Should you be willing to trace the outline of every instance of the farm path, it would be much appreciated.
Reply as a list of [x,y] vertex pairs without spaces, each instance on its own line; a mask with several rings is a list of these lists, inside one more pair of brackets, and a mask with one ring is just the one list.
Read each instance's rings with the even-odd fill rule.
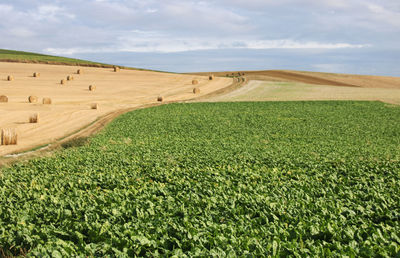
[[[15,128],[18,133],[18,145],[10,146],[0,145],[0,156],[13,153],[29,150],[35,147],[54,142],[78,131],[87,126],[95,131],[95,124],[104,123],[105,117],[114,118],[119,114],[143,106],[157,104],[157,96],[164,96],[164,102],[173,102],[189,100],[195,97],[200,97],[225,88],[232,84],[232,78],[216,78],[210,82],[206,76],[190,75],[131,70],[122,70],[115,72],[109,68],[100,68],[54,65],[15,63],[0,62],[0,95],[8,96],[8,103],[0,103],[0,128]],[[29,124],[29,116],[36,113],[40,114],[40,122],[36,124]],[[194,79],[198,80],[201,93],[194,95],[192,81]],[[52,98],[52,105],[45,105],[41,102],[44,97]],[[38,103],[29,103],[27,98],[32,95],[38,97]],[[74,76],[74,80],[67,81],[65,85],[61,85],[61,79],[66,79],[68,75]],[[96,91],[89,91],[89,85],[96,85]],[[91,104],[98,103],[99,109],[91,109]],[[14,81],[7,81],[7,75],[13,75]],[[40,72],[39,78],[32,77],[34,72]],[[83,69],[83,74],[77,74],[77,69]]]

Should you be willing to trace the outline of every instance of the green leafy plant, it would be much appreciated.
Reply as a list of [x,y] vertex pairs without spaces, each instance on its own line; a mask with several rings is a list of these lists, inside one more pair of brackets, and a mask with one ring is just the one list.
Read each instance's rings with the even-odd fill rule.
[[42,158],[3,169],[0,178],[0,248],[16,256],[22,249],[34,256],[185,256],[365,256],[395,256],[400,250],[400,108],[389,108],[377,102],[259,102],[255,103],[217,103],[173,104],[135,111],[121,116],[83,146],[63,150],[51,158]]
[[75,147],[80,147],[88,143],[88,141],[89,141],[87,137],[80,137],[78,138],[74,138],[61,144],[61,147],[65,149]]

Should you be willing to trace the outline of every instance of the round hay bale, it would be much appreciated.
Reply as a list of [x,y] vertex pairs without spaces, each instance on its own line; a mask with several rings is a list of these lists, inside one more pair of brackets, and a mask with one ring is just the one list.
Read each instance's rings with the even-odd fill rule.
[[195,94],[199,94],[200,93],[200,89],[197,87],[193,89],[193,93]]
[[52,104],[52,102],[51,98],[43,98],[42,103],[45,104]]
[[95,91],[96,90],[96,86],[92,85],[89,86],[89,91]]
[[197,85],[199,83],[198,80],[192,80],[192,85]]
[[38,99],[36,96],[29,96],[28,100],[30,104],[31,103],[37,103]]
[[164,98],[163,96],[158,96],[157,101],[159,102],[163,102]]
[[60,85],[62,85],[66,84],[66,80],[64,79],[62,79],[60,83],[62,84]]
[[120,68],[116,66],[114,66],[114,72],[119,72],[120,70]]
[[33,77],[37,77],[35,78],[40,77],[40,73],[36,72],[34,72],[33,75]]
[[39,123],[39,114],[37,113],[32,115],[31,115],[29,119],[29,123]]
[[83,74],[83,70],[82,69],[78,69],[77,72],[77,74]]
[[7,80],[9,81],[13,81],[14,79],[15,78],[11,75],[8,75]]
[[2,129],[1,134],[1,145],[16,145],[17,143],[18,136],[16,131],[17,130],[8,128],[9,129]]
[[68,75],[67,78],[68,81],[70,81],[74,80],[74,77],[72,75]]
[[214,78],[214,75],[210,75],[209,78],[209,80],[214,80],[215,76]]
[[7,103],[8,101],[8,97],[4,95],[1,95],[0,98],[0,103]]
[[94,103],[91,105],[91,109],[93,109],[97,110],[99,107],[100,106],[96,103]]

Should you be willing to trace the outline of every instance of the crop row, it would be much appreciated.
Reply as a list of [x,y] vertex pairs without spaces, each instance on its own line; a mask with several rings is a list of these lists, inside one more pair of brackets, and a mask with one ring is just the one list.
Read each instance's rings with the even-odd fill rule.
[[5,254],[27,253],[35,255],[68,256],[72,255],[101,256],[109,255],[124,256],[144,255],[231,256],[247,255],[262,256],[395,256],[400,250],[400,110],[377,102],[271,102],[267,103],[218,103],[174,104],[135,111],[121,116],[83,146],[66,149],[49,158],[41,158],[2,169],[0,177],[0,246]]

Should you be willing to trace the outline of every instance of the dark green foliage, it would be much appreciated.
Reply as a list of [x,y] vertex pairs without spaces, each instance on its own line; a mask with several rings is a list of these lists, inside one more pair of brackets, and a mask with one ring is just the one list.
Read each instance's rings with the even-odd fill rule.
[[19,248],[28,250],[31,255],[69,256],[76,255],[87,256],[182,255],[197,256],[320,256],[378,257],[395,256],[400,250],[400,108],[389,108],[377,102],[271,102],[264,103],[173,104],[131,112],[117,119],[86,145],[62,151],[52,158],[37,159],[25,164],[18,164],[3,170],[0,179],[0,248],[18,253]]
[[80,138],[75,138],[61,144],[61,147],[65,149],[75,147],[80,147],[88,143],[88,138],[86,137],[78,137]]

